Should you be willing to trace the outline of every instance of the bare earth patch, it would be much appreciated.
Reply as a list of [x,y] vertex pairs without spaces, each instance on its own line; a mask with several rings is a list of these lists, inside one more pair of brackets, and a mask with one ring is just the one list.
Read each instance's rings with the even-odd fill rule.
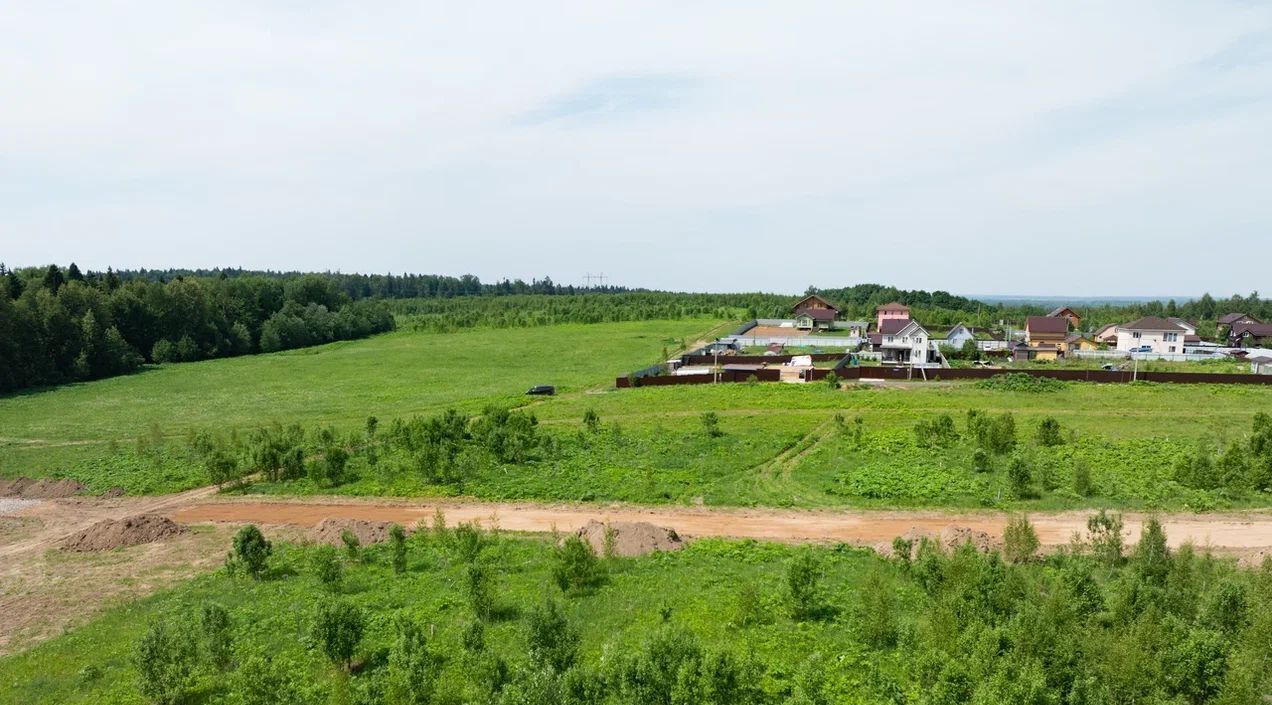
[[589,520],[585,525],[577,530],[575,534],[586,540],[599,555],[606,551],[606,534],[612,532],[611,546],[614,556],[636,556],[658,551],[669,551],[678,550],[685,545],[674,530],[645,522],[613,522],[605,523],[595,520]]
[[340,518],[325,518],[308,533],[307,538],[314,543],[321,543],[336,546],[344,546],[343,535],[347,530],[357,538],[360,545],[369,545],[381,543],[389,539],[389,530],[393,522],[344,519]]
[[77,481],[69,479],[51,479],[47,478],[35,479],[21,477],[10,480],[0,480],[0,497],[13,497],[33,499],[66,498],[78,494],[84,490],[85,486]]
[[180,535],[186,531],[184,527],[165,517],[148,514],[118,519],[107,519],[94,524],[65,538],[60,545],[63,550],[78,552],[104,551],[149,543]]

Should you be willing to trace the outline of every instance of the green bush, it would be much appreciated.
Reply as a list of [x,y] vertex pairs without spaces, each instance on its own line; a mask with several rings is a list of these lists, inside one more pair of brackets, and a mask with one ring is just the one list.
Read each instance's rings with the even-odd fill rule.
[[1040,545],[1036,532],[1025,515],[1021,514],[1012,518],[1004,529],[1003,540],[1003,558],[1012,563],[1019,563],[1031,560],[1035,557]]
[[185,700],[193,685],[197,662],[197,639],[193,638],[188,627],[180,623],[159,620],[151,623],[134,650],[132,661],[137,673],[140,692],[148,700],[159,705],[175,705]]
[[821,582],[823,569],[816,556],[811,551],[802,551],[787,565],[786,580],[788,606],[791,617],[797,621],[806,621],[824,616],[828,608],[822,593]]
[[330,662],[349,670],[355,652],[362,638],[365,627],[365,617],[361,609],[351,603],[343,601],[320,603],[313,625],[313,638],[318,647]]
[[339,592],[343,581],[343,568],[335,548],[324,543],[314,549],[311,559],[314,573],[324,588],[333,593]]
[[568,594],[583,594],[594,589],[603,583],[605,578],[604,568],[590,543],[577,535],[567,536],[556,551],[556,559],[553,566],[553,579],[561,590]]
[[1036,393],[1055,392],[1065,390],[1066,382],[1047,377],[1038,377],[1022,373],[1010,373],[992,376],[976,383],[979,388],[999,391]]
[[391,556],[391,564],[395,573],[400,574],[405,573],[407,568],[407,554],[406,533],[402,526],[395,523],[390,526],[388,534],[389,536],[389,545]]
[[557,603],[549,598],[527,614],[527,636],[528,654],[531,665],[537,668],[550,668],[561,674],[575,664],[580,638],[578,631],[571,626]]
[[1053,417],[1046,417],[1041,421],[1037,430],[1037,441],[1039,445],[1047,447],[1059,446],[1064,443],[1059,422]]
[[199,621],[203,648],[208,663],[221,672],[229,670],[233,663],[233,648],[232,625],[228,612],[222,605],[214,602],[205,602],[201,608]]
[[263,535],[257,526],[250,524],[241,528],[235,535],[233,542],[233,549],[229,561],[231,566],[240,566],[255,579],[260,579],[264,573],[272,550],[271,544]]

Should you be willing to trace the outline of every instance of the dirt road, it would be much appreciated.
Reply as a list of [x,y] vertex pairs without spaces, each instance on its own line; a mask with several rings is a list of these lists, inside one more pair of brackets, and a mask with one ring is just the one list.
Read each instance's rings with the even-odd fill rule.
[[[382,500],[322,499],[266,501],[232,498],[208,502],[197,502],[176,508],[169,515],[180,523],[221,522],[308,526],[330,517],[398,522],[409,527],[420,521],[427,523],[439,508],[450,524],[466,521],[496,522],[501,529],[534,532],[575,530],[589,520],[644,521],[670,527],[685,536],[751,538],[795,542],[839,542],[868,545],[889,541],[913,528],[936,531],[955,524],[1000,536],[1009,517],[1001,513],[967,513],[928,511],[868,511],[719,509],[676,507],[597,506],[561,504],[457,502],[417,502]],[[1171,545],[1191,542],[1197,546],[1243,552],[1272,549],[1272,511],[1227,515],[1160,515]],[[1044,546],[1067,544],[1074,532],[1084,532],[1089,511],[1033,514],[1030,518]],[[1145,515],[1128,514],[1124,517],[1130,542],[1137,538]]]

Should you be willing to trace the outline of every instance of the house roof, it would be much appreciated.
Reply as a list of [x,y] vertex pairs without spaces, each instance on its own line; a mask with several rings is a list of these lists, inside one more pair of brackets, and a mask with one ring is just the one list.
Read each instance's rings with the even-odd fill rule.
[[898,302],[891,302],[877,307],[877,311],[902,311],[909,312],[910,308]]
[[1033,334],[1067,334],[1069,326],[1067,318],[1046,316],[1029,316],[1026,321],[1026,330]]
[[1186,328],[1190,328],[1196,330],[1198,326],[1190,321],[1187,320],[1180,317],[1169,317],[1166,319],[1174,322],[1182,327]]
[[1072,308],[1065,306],[1059,307],[1047,314],[1048,317],[1056,317],[1063,316],[1066,312],[1078,318],[1078,314]]
[[802,311],[800,315],[807,315],[817,321],[832,321],[836,318],[837,311],[832,309],[820,309],[814,308]]
[[1096,331],[1094,335],[1098,337],[1112,330],[1116,329],[1117,324],[1111,323],[1103,326]]
[[1082,340],[1086,340],[1090,343],[1092,341],[1084,335],[1080,333],[1073,333],[1066,337],[1066,343],[1074,343]]
[[1248,324],[1239,324],[1233,327],[1233,333],[1240,335],[1248,333],[1255,337],[1260,338],[1272,336],[1272,324],[1254,323]]
[[1152,316],[1144,317],[1123,325],[1119,326],[1119,329],[1149,331],[1183,331],[1182,327],[1170,319]]
[[888,319],[883,321],[879,329],[880,334],[894,335],[900,332],[912,322],[906,319]]
[[803,297],[792,306],[792,310],[796,310],[808,303],[815,301],[819,303],[824,307],[836,311],[840,310],[824,298],[814,294]]
[[1217,322],[1222,325],[1230,325],[1235,322],[1244,318],[1248,318],[1253,321],[1258,322],[1258,320],[1243,313],[1230,313],[1220,317],[1219,317]]

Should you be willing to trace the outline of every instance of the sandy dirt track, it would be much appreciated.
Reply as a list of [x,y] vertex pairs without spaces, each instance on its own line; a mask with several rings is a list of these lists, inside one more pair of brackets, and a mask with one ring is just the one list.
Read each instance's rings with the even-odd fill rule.
[[[220,522],[310,526],[328,517],[398,522],[409,527],[421,521],[428,523],[437,509],[441,509],[449,524],[477,520],[486,525],[495,520],[501,529],[534,532],[576,530],[589,520],[644,521],[672,528],[688,537],[731,537],[789,541],[839,542],[870,545],[889,540],[915,527],[935,531],[954,524],[1000,536],[1009,517],[1002,513],[918,511],[751,510],[674,507],[599,506],[560,504],[463,502],[455,501],[418,502],[321,498],[268,501],[232,498],[214,501],[191,503],[174,509],[169,516],[181,523]],[[1203,515],[1160,514],[1171,545],[1190,542],[1198,546],[1242,552],[1272,548],[1272,511],[1241,514]],[[1088,512],[1037,513],[1029,516],[1044,546],[1067,544],[1074,532],[1085,532]],[[1129,540],[1137,538],[1145,515],[1124,514]]]

